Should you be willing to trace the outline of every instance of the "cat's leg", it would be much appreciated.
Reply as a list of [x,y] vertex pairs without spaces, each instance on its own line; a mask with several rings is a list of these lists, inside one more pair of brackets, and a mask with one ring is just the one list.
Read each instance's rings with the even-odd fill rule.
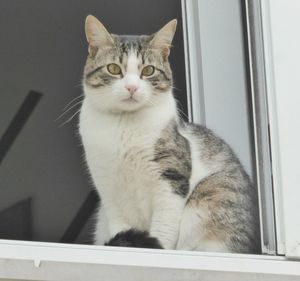
[[176,247],[177,250],[196,251],[222,252],[230,252],[224,241],[220,238],[222,234],[217,232],[215,235],[207,233],[206,225],[209,220],[209,213],[206,208],[187,206],[183,212],[182,219],[180,227],[178,241]]
[[94,237],[94,241],[96,245],[103,245],[111,238],[111,234],[110,233],[107,219],[104,209],[100,207],[98,210],[98,212],[96,218],[97,219],[95,228]]
[[163,248],[168,249],[174,249],[177,242],[180,224],[182,214],[186,200],[180,195],[173,192],[171,186],[164,182],[163,186],[160,186],[160,191],[156,192],[155,197],[153,201],[153,211],[151,224],[150,231],[150,235],[157,238],[161,244]]
[[[110,238],[116,235],[117,233],[131,229],[132,227],[125,219],[122,212],[122,208],[115,203],[117,202],[113,202],[111,203],[104,203],[104,204],[103,208],[107,219],[109,232],[110,234]],[[116,201],[112,199],[111,201]]]
[[135,247],[148,248],[152,248],[161,249],[162,247],[160,243],[156,237],[150,237],[148,231],[139,230],[135,228],[131,227],[122,219],[120,211],[116,205],[111,210],[109,219],[103,207],[99,211],[97,225],[97,229],[95,235],[96,240],[96,244],[101,245],[114,246]]
[[101,207],[98,212],[96,228],[95,235],[95,240],[97,245],[103,245],[107,242],[118,233],[125,231],[130,229],[131,227],[123,218],[121,212],[121,211],[118,206],[112,205],[106,205],[106,207]]

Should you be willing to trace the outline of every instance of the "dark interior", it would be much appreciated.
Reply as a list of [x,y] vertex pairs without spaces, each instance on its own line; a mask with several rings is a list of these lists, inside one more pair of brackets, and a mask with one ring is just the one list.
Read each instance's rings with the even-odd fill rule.
[[179,22],[170,58],[175,78],[175,93],[183,111],[187,115],[184,54],[180,0],[125,0],[70,0],[66,1],[12,0],[0,2],[0,36],[1,40],[0,57],[0,185],[0,239],[11,239],[74,243],[91,243],[93,227],[93,214],[99,201],[93,189],[83,158],[83,152],[77,130],[77,112],[81,106],[77,99],[72,104],[72,108],[60,118],[56,120],[70,101],[82,94],[81,77],[87,53],[87,46],[84,31],[84,22],[87,15],[92,14],[99,18],[111,32],[118,34],[149,34],[156,31],[169,20],[177,18]]

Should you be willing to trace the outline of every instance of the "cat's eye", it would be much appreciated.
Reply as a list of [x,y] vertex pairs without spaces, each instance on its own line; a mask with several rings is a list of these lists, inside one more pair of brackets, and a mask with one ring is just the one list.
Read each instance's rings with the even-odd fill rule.
[[145,76],[145,77],[153,75],[154,71],[155,71],[155,67],[151,65],[147,65],[149,66],[144,67],[141,74],[143,75],[141,76]]
[[122,72],[120,66],[114,63],[110,63],[112,64],[108,64],[107,67],[108,72],[113,75],[120,75]]

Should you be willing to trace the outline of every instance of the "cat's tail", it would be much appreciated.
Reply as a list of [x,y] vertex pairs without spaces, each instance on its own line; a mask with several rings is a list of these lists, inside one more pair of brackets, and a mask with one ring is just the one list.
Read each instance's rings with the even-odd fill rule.
[[128,247],[149,248],[159,249],[163,249],[163,248],[157,238],[149,236],[149,233],[146,231],[141,231],[134,229],[129,229],[131,230],[123,231],[118,233],[112,238],[107,242],[104,244],[107,246],[113,246]]

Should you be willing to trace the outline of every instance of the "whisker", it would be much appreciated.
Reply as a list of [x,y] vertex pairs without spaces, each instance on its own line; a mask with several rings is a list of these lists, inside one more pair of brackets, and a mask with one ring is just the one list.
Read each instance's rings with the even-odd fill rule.
[[178,108],[177,109],[177,110],[181,116],[185,117],[188,121],[189,120],[189,116],[188,118],[187,114],[184,114],[186,113],[182,110]]
[[73,108],[78,105],[82,103],[84,101],[80,101],[74,104],[61,114],[54,120],[55,122],[61,118],[62,117]]
[[81,110],[80,108],[79,110],[74,113],[76,114],[74,114],[64,122],[57,127],[61,128],[62,127],[71,121]]
[[79,83],[74,85],[74,88],[81,87],[83,86],[83,83],[81,82]]
[[76,100],[82,97],[84,97],[84,94],[80,95],[72,99],[62,110],[63,111],[64,110]]
[[175,102],[176,101],[177,106],[177,110],[180,114],[182,118],[182,116],[186,118],[187,118],[188,121],[189,119],[189,118],[185,112],[178,106],[181,105],[180,100],[179,102],[179,98],[178,100],[174,95]]
[[181,91],[183,90],[176,87],[172,86],[171,87],[171,88],[177,90],[177,91]]

